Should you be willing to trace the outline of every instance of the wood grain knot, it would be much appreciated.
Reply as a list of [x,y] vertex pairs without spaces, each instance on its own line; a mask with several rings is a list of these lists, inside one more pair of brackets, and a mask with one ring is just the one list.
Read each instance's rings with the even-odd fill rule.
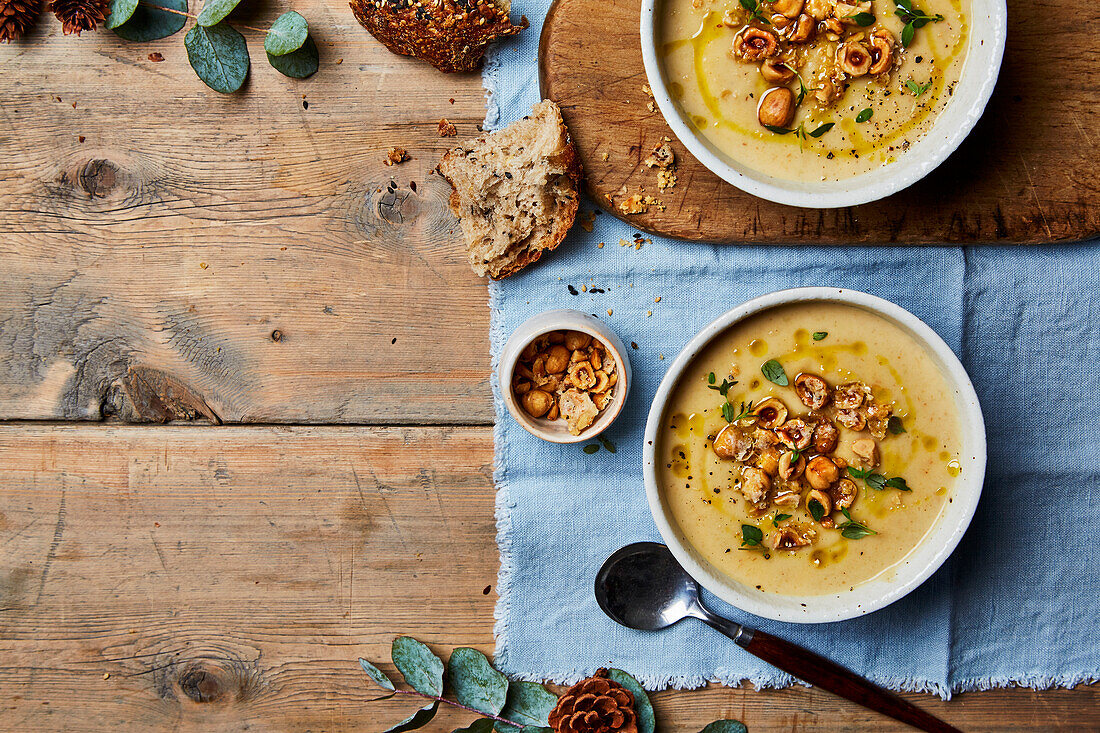
[[78,184],[86,192],[90,198],[105,198],[116,186],[120,177],[118,167],[109,160],[94,159],[87,162],[81,169],[78,175]]
[[227,683],[215,671],[199,667],[190,667],[179,676],[178,683],[181,690],[186,696],[195,702],[202,703],[215,702],[224,698],[229,691]]
[[125,374],[113,383],[104,398],[101,410],[103,416],[117,415],[124,422],[154,422],[163,423],[175,420],[191,420],[206,419],[220,425],[221,420],[204,398],[173,376],[152,368],[132,365]]

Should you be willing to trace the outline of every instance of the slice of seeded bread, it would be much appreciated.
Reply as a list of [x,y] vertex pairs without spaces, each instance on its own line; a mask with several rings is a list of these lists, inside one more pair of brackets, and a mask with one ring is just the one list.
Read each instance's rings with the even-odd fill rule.
[[480,275],[501,279],[538,260],[542,253],[558,246],[575,220],[578,209],[581,169],[576,150],[556,104],[545,99],[533,107],[530,115],[501,130],[473,140],[445,154],[439,165],[439,171],[453,186],[449,204],[459,219],[473,270]]

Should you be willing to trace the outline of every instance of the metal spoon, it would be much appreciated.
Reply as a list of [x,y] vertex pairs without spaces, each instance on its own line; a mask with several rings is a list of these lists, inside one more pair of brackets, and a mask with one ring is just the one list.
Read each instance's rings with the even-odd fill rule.
[[630,628],[651,631],[664,629],[688,617],[696,618],[722,633],[754,655],[796,677],[866,707],[931,733],[962,733],[957,729],[894,694],[864,679],[853,672],[810,651],[766,633],[743,626],[715,614],[701,603],[699,585],[683,570],[665,545],[651,542],[639,542],[622,548],[610,556],[596,576],[595,593],[598,604],[613,621]]

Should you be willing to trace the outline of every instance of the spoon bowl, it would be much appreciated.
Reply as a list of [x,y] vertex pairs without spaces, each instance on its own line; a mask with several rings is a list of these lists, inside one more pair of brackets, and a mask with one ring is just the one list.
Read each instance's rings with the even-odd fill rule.
[[600,608],[615,622],[632,629],[651,631],[667,628],[690,615],[699,604],[699,586],[683,570],[665,545],[652,542],[639,542],[624,547],[612,554],[597,573],[595,584],[595,595]]

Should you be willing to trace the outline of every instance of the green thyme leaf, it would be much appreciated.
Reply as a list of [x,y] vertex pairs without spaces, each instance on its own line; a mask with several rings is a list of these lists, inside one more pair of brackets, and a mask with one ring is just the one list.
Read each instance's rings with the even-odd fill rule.
[[859,522],[850,521],[840,526],[842,536],[849,539],[857,540],[869,535],[878,534]]
[[727,396],[729,388],[738,383],[725,378],[720,385],[714,385],[713,381],[706,386],[718,392],[723,396]]
[[819,331],[813,333],[812,337],[814,341],[820,341],[824,339],[828,336],[828,332]]
[[793,516],[790,514],[780,513],[773,516],[773,526],[778,527],[780,522],[784,521],[791,518]]
[[865,122],[871,118],[873,114],[873,110],[870,108],[865,108],[858,113],[855,119],[856,123],[861,123]]
[[850,476],[857,479],[863,479],[870,475],[870,469],[857,469],[853,467],[849,466],[847,470]]
[[780,386],[788,386],[789,382],[788,378],[781,364],[776,359],[771,359],[764,363],[761,368],[763,375],[770,381]]
[[908,47],[912,42],[915,32],[913,23],[909,22],[904,27],[901,34],[901,40],[903,47]]
[[604,449],[610,453],[615,454],[617,451],[615,444],[603,435],[599,435],[597,438],[604,448]]
[[592,455],[599,451],[600,446],[597,444],[588,444],[583,447],[582,450],[585,454]]
[[710,372],[708,375],[708,384],[712,385],[715,384],[716,380],[716,376],[714,372]]
[[757,546],[761,544],[763,540],[763,532],[757,526],[746,524],[741,524],[742,534],[742,541],[741,546]]
[[842,508],[841,511],[843,515],[847,520],[851,521],[852,519],[850,512],[848,508]]
[[885,482],[885,487],[898,489],[902,491],[911,491],[911,488],[907,484],[904,478],[900,477],[892,477]]
[[865,482],[869,487],[879,491],[882,491],[885,487],[887,478],[881,474],[877,473],[871,473],[864,478]]
[[816,499],[812,499],[807,503],[807,507],[815,521],[820,522],[825,514],[824,506]]
[[846,17],[854,20],[860,27],[867,27],[871,25],[875,22],[875,17],[872,13],[866,12],[860,12]]
[[736,416],[734,408],[732,404],[728,402],[724,402],[722,405],[722,414],[727,423],[731,423],[735,421]]
[[911,79],[905,81],[904,86],[911,92],[914,97],[920,97],[931,87],[932,81],[927,82],[926,84],[922,85]]
[[[834,127],[835,123],[829,122],[823,124],[812,131],[808,134],[814,138],[819,138],[822,136]],[[814,333],[815,340],[821,340],[817,338],[817,333]],[[822,334],[822,338],[825,336],[824,332],[817,332]]]
[[774,133],[782,135],[788,134],[794,132],[794,129],[785,128],[776,126],[768,125],[765,124],[764,127]]
[[891,416],[888,421],[888,429],[891,434],[901,434],[906,432],[902,419],[896,416]]

